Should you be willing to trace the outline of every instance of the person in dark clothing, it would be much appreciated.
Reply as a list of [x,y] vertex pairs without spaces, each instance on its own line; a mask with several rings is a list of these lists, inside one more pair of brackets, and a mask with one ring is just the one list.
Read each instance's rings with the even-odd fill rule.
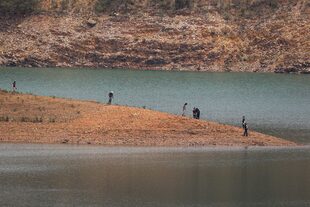
[[185,103],[183,106],[183,109],[182,116],[185,116],[186,110],[186,106],[189,104]]
[[16,83],[15,79],[12,84],[12,87],[13,91],[17,90]]
[[196,112],[196,108],[194,106],[192,113],[193,111],[193,117],[195,120],[197,116]]
[[200,112],[199,108],[196,108],[196,119],[200,119]]
[[243,116],[242,119],[242,127],[244,130],[245,124],[245,116]]
[[248,126],[246,122],[244,124],[244,131],[243,136],[248,136]]
[[200,119],[200,110],[198,108],[194,107],[193,110],[193,118],[196,119]]
[[108,95],[109,99],[108,103],[109,105],[112,104],[112,100],[114,96],[114,92],[112,91],[110,91]]

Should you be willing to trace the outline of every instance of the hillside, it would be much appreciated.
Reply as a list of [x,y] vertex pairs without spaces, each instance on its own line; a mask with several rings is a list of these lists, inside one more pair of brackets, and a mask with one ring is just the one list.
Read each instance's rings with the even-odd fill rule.
[[213,146],[217,145],[228,146],[296,146],[295,143],[274,137],[251,131],[250,130],[249,137],[242,137],[242,129],[226,125],[158,112],[150,110],[130,107],[107,105],[94,102],[63,99],[52,97],[44,97],[31,95],[11,93],[0,90],[0,142],[46,143],[96,144],[111,145],[148,146]]
[[0,66],[48,67],[85,67],[169,70],[213,71],[287,72],[310,73],[310,2],[306,0],[163,0],[48,0],[42,0],[31,13],[21,15],[9,13],[0,17]]

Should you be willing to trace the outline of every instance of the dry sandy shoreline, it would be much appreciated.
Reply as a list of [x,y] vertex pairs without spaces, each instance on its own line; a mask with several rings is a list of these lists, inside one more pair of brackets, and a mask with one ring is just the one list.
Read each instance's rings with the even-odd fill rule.
[[110,146],[162,146],[173,147],[180,146],[184,147],[193,146],[296,146],[298,145],[290,141],[259,133],[250,131],[250,137],[243,137],[241,128],[220,124],[213,122],[194,119],[140,108],[110,105],[103,104],[91,101],[83,101],[49,97],[38,96],[26,94],[10,93],[0,90],[0,142],[5,143],[16,143],[75,144],[86,144]]

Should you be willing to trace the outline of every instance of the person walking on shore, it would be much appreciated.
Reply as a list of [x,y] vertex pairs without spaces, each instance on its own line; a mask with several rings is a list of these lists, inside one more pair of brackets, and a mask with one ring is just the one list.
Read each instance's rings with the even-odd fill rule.
[[246,122],[244,124],[244,131],[243,136],[248,136],[248,126]]
[[112,100],[114,97],[114,92],[112,91],[110,91],[108,95],[109,99],[108,104],[111,105],[112,104]]
[[186,112],[186,106],[189,104],[185,103],[183,106],[183,109],[182,116],[185,116]]
[[15,79],[12,84],[12,88],[14,92],[17,90],[16,83]]

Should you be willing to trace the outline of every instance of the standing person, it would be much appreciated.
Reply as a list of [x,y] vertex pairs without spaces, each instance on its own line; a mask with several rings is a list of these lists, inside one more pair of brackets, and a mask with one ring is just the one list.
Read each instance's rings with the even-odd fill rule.
[[109,105],[112,104],[112,100],[114,96],[114,92],[112,91],[110,91],[108,95],[109,99],[108,103]]
[[244,124],[244,131],[243,136],[248,136],[248,126],[246,122]]
[[197,116],[197,112],[195,107],[194,106],[192,113],[193,111],[193,117],[195,120]]
[[200,119],[200,112],[199,108],[196,108],[196,119]]
[[183,106],[183,111],[182,116],[185,116],[186,110],[186,106],[189,104],[185,103]]
[[245,116],[243,116],[242,119],[242,127],[244,130],[245,124]]
[[12,87],[13,91],[17,90],[16,84],[16,80],[14,80],[12,84]]

